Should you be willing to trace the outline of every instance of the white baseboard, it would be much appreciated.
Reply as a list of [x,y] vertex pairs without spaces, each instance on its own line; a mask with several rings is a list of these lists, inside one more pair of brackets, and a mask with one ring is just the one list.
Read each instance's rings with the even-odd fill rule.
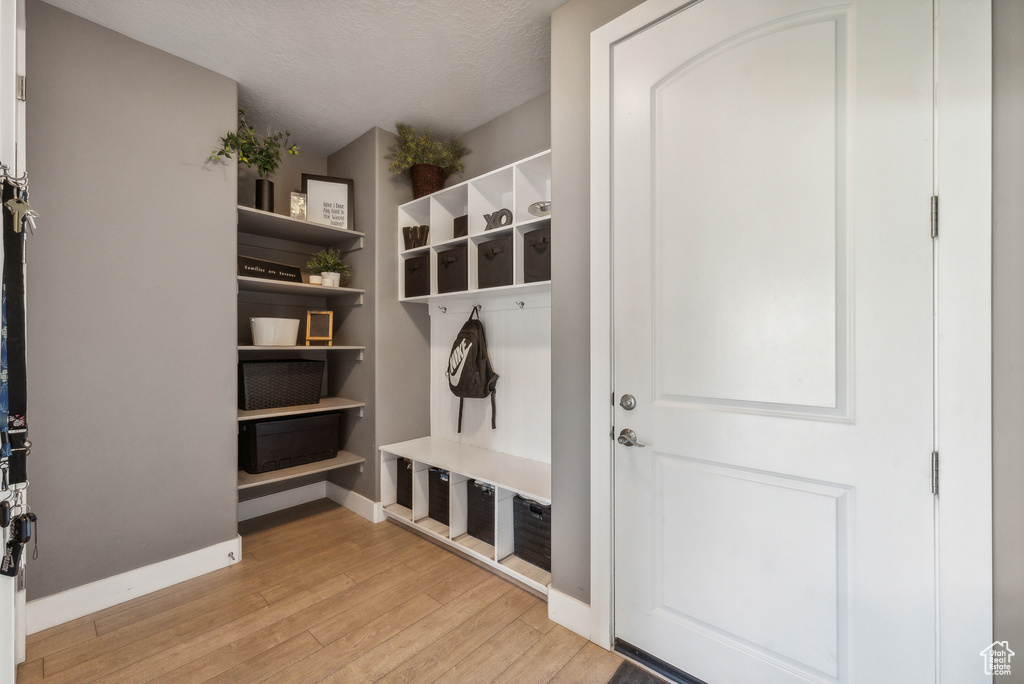
[[26,613],[27,633],[32,634],[138,597],[202,575],[238,562],[241,558],[241,536],[186,554],[28,602]]
[[589,640],[590,636],[590,613],[591,609],[589,605],[549,587],[548,594],[548,615],[549,619],[567,628]]
[[328,481],[326,497],[374,523],[384,522],[385,517],[381,503],[372,501],[357,493],[346,489]]
[[238,509],[237,518],[239,522],[321,499],[327,497],[326,481],[320,481],[303,486],[248,500],[238,502]]

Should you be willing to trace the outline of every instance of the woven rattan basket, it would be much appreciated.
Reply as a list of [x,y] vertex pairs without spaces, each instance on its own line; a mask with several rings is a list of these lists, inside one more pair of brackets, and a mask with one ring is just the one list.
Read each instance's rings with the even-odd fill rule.
[[244,410],[253,410],[312,404],[319,404],[325,361],[319,360],[275,360],[271,361],[247,361],[240,364],[239,406]]

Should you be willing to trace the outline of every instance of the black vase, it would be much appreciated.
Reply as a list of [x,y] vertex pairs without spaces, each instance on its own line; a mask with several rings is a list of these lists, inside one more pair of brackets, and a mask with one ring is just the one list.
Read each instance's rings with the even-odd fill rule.
[[255,208],[263,211],[270,212],[274,212],[274,185],[272,181],[262,178],[258,178],[255,182]]

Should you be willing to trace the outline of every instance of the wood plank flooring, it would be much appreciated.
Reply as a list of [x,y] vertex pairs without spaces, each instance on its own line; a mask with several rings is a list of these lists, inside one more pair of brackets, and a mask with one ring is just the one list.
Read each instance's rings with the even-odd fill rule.
[[18,684],[33,682],[174,682],[347,682],[428,683],[605,684],[623,660],[547,619],[546,604],[523,589],[391,523],[372,524],[326,499],[239,524],[243,540],[243,560],[235,565],[29,636],[26,662],[18,667]]

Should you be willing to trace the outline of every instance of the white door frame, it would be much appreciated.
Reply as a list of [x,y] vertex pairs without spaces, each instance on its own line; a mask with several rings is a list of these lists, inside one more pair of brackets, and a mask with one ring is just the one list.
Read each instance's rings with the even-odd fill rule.
[[[991,371],[991,0],[936,0],[936,192],[940,197],[940,236],[935,243],[937,303],[936,316],[937,436],[941,467],[941,487],[936,506],[938,618],[938,681],[953,683],[991,681],[983,673],[980,651],[992,643]],[[614,560],[613,549],[612,414],[612,268],[610,210],[610,88],[611,46],[682,4],[686,0],[649,0],[591,33],[591,640],[608,649],[613,641]],[[922,212],[928,212],[927,198],[922,198]]]
[[[16,99],[16,75],[25,73],[25,15],[24,0],[0,0],[0,159],[17,176],[25,171],[25,150],[24,103]],[[25,660],[25,591],[17,589],[16,578],[0,577],[0,684],[14,684],[16,673],[16,665]],[[3,250],[0,244],[0,273],[3,266]]]

